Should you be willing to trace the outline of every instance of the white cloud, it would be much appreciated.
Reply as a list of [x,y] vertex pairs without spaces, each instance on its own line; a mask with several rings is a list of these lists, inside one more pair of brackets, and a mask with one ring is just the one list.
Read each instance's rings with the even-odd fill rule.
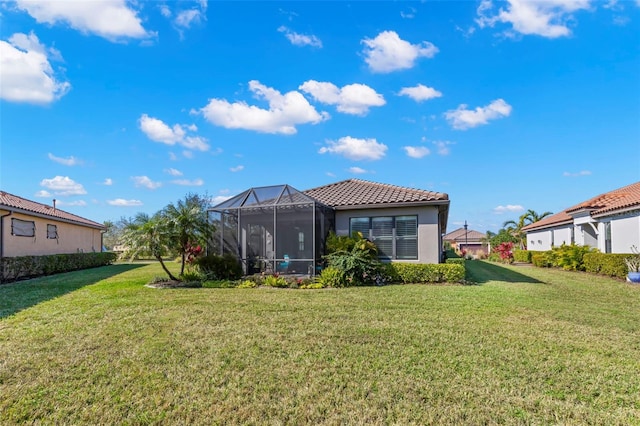
[[450,154],[450,150],[449,145],[455,144],[453,143],[455,142],[446,141],[433,141],[432,143],[436,146],[438,155],[446,155]]
[[441,92],[433,88],[419,84],[414,87],[405,87],[400,90],[399,95],[407,96],[411,98],[417,102],[421,102],[429,99],[438,98],[442,96]]
[[54,49],[48,49],[42,44],[33,32],[28,35],[21,33],[14,33],[8,41],[0,40],[0,87],[0,98],[13,102],[22,102],[40,104],[47,104],[62,97],[70,90],[71,86],[69,82],[60,80],[50,63],[48,58],[62,60],[59,52]]
[[231,196],[221,195],[220,195],[213,197],[211,200],[212,205],[214,206],[223,202],[231,198]]
[[322,47],[322,43],[320,39],[314,35],[309,35],[301,34],[294,32],[285,26],[278,27],[278,31],[284,33],[286,37],[293,45],[300,46],[311,46],[320,48]]
[[182,172],[174,168],[167,168],[169,169],[164,169],[164,172],[168,173],[169,175],[176,176],[182,176],[183,174]]
[[73,156],[68,157],[70,158],[65,158],[57,157],[50,153],[49,152],[48,157],[49,159],[60,164],[71,166],[82,164],[82,161],[78,159]]
[[365,61],[373,72],[388,73],[393,71],[412,68],[416,60],[420,57],[432,58],[438,52],[438,48],[431,43],[424,41],[420,44],[415,45],[401,39],[395,31],[384,31],[379,34],[373,39],[366,38],[360,42],[366,45],[363,52],[365,56]]
[[130,8],[126,0],[63,1],[41,0],[17,0],[16,3],[19,8],[25,11],[39,22],[48,24],[65,23],[84,34],[91,33],[112,41],[128,38],[140,39],[152,36],[142,27],[141,20],[137,15],[137,11]]
[[454,129],[463,130],[487,124],[491,120],[507,117],[511,114],[512,107],[502,99],[498,99],[493,101],[488,105],[484,107],[478,107],[474,110],[468,110],[466,104],[462,104],[455,110],[450,110],[445,113],[446,118]]
[[110,178],[106,178],[103,183],[103,185],[108,186],[114,185],[113,184],[113,180]]
[[87,193],[83,186],[70,178],[66,176],[55,176],[54,178],[48,179],[44,179],[40,182],[40,186],[50,190],[55,194],[64,196],[71,195],[83,195]]
[[323,154],[326,153],[338,154],[352,160],[378,160],[384,157],[388,148],[383,144],[376,141],[376,139],[360,139],[347,136],[341,138],[337,141],[327,140],[327,146],[320,148],[319,153]]
[[153,181],[148,177],[146,176],[133,176],[131,178],[134,183],[136,187],[145,187],[145,188],[153,190],[158,188],[162,186],[162,183]]
[[502,214],[506,212],[519,212],[524,211],[524,207],[520,205],[510,205],[510,204],[505,206],[501,205],[498,206],[494,208],[494,213],[498,214]]
[[57,205],[64,206],[85,206],[88,204],[83,200],[71,201],[69,202],[61,200],[57,200]]
[[204,14],[201,10],[197,9],[187,9],[189,10],[184,10],[178,13],[174,22],[178,26],[187,29],[191,27],[192,23],[199,23],[206,18]]
[[411,7],[409,7],[407,11],[401,11],[400,14],[401,17],[407,19],[413,19],[415,16],[417,11],[415,8]]
[[239,165],[235,167],[231,167],[229,170],[232,172],[238,172],[243,170],[244,168],[244,166],[243,165]]
[[177,161],[178,159],[177,155],[175,153],[171,152],[169,152],[169,157],[170,161]]
[[117,206],[127,207],[134,206],[141,206],[143,205],[142,201],[133,199],[128,200],[120,198],[116,198],[118,199],[111,200],[107,200],[108,205]]
[[182,153],[182,154],[185,158],[192,159],[194,156],[192,151],[184,150]]
[[356,166],[348,168],[348,171],[353,174],[363,174],[368,173],[368,171],[362,168]]
[[379,94],[369,86],[362,84],[351,84],[339,88],[335,85],[329,82],[320,82],[313,80],[309,80],[299,86],[299,90],[309,94],[317,101],[327,104],[333,105],[337,105],[337,110],[344,113],[358,115],[365,115],[369,112],[369,108],[375,106],[381,106],[386,103],[383,96]]
[[266,133],[294,134],[297,132],[296,125],[309,123],[316,124],[329,118],[328,112],[319,113],[309,103],[302,94],[296,91],[292,91],[283,95],[278,91],[263,85],[258,81],[253,80],[249,82],[249,88],[257,98],[267,100],[270,109],[263,109],[256,106],[251,106],[243,101],[231,103],[224,99],[211,99],[208,104],[200,110],[206,119],[213,124],[227,128],[251,130]]
[[481,27],[494,27],[497,22],[511,25],[512,30],[507,31],[505,35],[513,35],[514,32],[525,35],[537,35],[548,38],[556,38],[571,35],[571,30],[567,25],[573,18],[572,13],[581,9],[589,9],[591,0],[549,0],[545,1],[533,0],[509,0],[506,9],[501,7],[495,14],[493,3],[489,0],[483,0],[477,10],[478,17],[475,22]]
[[428,148],[421,146],[404,146],[403,148],[409,157],[416,158],[422,158],[430,154],[430,150]]
[[35,195],[36,197],[45,198],[51,197],[52,195],[51,193],[45,190],[39,190]]
[[205,138],[198,136],[188,136],[186,131],[194,131],[198,129],[193,125],[184,125],[176,124],[171,127],[159,119],[151,117],[143,113],[138,121],[141,131],[146,134],[148,138],[154,141],[164,143],[168,145],[173,145],[177,144],[191,150],[207,151],[210,147]]
[[160,13],[166,18],[170,18],[172,15],[172,13],[169,7],[168,6],[163,4],[159,6]]
[[170,182],[177,185],[186,186],[201,186],[205,183],[202,179],[198,178],[193,180],[184,179],[174,180]]
[[587,170],[581,170],[583,171],[575,172],[565,172],[564,171],[563,176],[567,177],[571,177],[588,176],[592,174],[592,172]]

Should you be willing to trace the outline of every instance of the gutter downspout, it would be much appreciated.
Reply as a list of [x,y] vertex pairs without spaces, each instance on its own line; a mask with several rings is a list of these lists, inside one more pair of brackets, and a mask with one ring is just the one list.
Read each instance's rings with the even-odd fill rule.
[[12,215],[12,211],[8,212],[10,213],[0,216],[0,282],[4,282],[4,260],[3,262],[4,256],[4,218]]

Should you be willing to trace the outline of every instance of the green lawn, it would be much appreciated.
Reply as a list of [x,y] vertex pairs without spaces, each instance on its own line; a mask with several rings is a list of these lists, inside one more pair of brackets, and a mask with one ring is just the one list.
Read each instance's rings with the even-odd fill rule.
[[405,285],[327,290],[234,289],[151,289],[143,286],[154,276],[162,274],[158,265],[118,265],[0,286],[0,424],[32,423],[57,424],[364,424],[640,424],[640,286],[584,274],[526,267],[505,267],[478,261],[468,263],[469,277],[479,285],[459,286]]

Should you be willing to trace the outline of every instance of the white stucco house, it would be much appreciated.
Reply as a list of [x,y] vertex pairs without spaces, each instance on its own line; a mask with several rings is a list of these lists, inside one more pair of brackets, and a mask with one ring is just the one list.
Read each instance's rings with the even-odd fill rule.
[[600,195],[566,209],[523,228],[527,236],[527,249],[534,251],[544,251],[563,244],[574,244],[594,247],[605,253],[630,253],[632,246],[640,247],[640,181]]

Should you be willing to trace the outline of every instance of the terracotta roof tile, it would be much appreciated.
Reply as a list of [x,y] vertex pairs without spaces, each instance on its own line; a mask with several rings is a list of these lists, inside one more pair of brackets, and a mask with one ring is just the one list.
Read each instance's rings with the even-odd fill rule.
[[350,179],[306,190],[304,193],[327,205],[334,207],[365,206],[383,206],[398,203],[421,202],[448,202],[448,194],[373,182],[357,179]]
[[602,194],[580,203],[554,215],[545,218],[533,224],[528,225],[522,229],[525,231],[529,231],[542,228],[569,223],[573,221],[571,214],[583,209],[587,210],[591,210],[591,216],[596,216],[621,210],[625,210],[631,208],[636,208],[640,209],[640,181],[630,185]]
[[[463,227],[461,227],[447,234],[443,238],[443,240],[448,241],[465,241],[465,231]],[[486,234],[482,233],[478,231],[468,229],[466,232],[466,239],[469,241],[477,241],[481,240],[486,237]]]
[[52,206],[32,201],[0,190],[0,209],[6,209],[12,211],[22,211],[28,213],[35,213],[35,214],[47,216],[61,220],[100,229],[106,229],[102,224],[92,221],[56,208],[55,211]]

